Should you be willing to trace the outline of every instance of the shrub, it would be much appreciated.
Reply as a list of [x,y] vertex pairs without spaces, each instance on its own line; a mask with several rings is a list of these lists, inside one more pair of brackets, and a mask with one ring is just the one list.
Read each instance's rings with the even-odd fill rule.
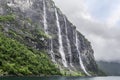
[[15,20],[15,16],[13,15],[0,15],[0,22],[10,22]]

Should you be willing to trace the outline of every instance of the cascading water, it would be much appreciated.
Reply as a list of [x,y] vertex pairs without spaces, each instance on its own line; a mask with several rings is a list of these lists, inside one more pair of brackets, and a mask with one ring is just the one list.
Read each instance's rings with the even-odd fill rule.
[[65,28],[66,36],[67,44],[68,48],[67,46],[68,52],[68,53],[70,56],[70,66],[73,67],[74,67],[72,63],[72,58],[71,47],[70,42],[68,38],[68,33],[66,20],[65,16],[64,16]]
[[59,51],[62,58],[62,62],[64,66],[64,67],[68,67],[67,62],[65,56],[65,54],[63,48],[62,38],[60,26],[58,14],[56,7],[55,9],[56,21],[58,30],[58,34],[59,46]]
[[53,50],[53,41],[51,37],[50,42],[51,40],[50,47],[51,47],[50,52],[52,60],[56,65],[56,63],[55,58]]
[[[44,18],[44,30],[47,35],[48,33],[48,27],[46,17],[47,19],[46,8],[45,0],[43,0],[43,6]],[[56,63],[53,50],[53,41],[51,37],[50,42],[50,47],[51,47],[50,51],[49,51],[53,62]]]
[[43,6],[44,18],[43,16],[44,20],[44,30],[47,35],[48,33],[48,27],[47,22],[46,18],[47,20],[46,8],[45,0],[43,0]]
[[79,45],[78,40],[78,35],[76,31],[76,47],[78,52],[79,58],[79,64],[80,64],[82,69],[87,76],[91,76],[86,70],[82,61],[81,56],[79,49],[79,47],[78,43]]

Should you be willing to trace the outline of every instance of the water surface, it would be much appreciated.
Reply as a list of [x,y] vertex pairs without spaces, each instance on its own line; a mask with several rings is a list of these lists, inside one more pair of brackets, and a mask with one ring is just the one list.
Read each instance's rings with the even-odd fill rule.
[[120,77],[110,76],[108,77],[1,77],[0,80],[120,80]]

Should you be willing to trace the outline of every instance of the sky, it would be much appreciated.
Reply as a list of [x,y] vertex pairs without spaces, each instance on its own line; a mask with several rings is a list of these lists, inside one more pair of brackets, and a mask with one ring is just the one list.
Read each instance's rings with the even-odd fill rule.
[[63,0],[54,0],[55,3],[68,18],[75,26],[76,24],[77,29],[91,42],[92,47],[94,51],[94,55],[96,60],[100,60],[111,61],[116,61],[120,62],[120,0]]

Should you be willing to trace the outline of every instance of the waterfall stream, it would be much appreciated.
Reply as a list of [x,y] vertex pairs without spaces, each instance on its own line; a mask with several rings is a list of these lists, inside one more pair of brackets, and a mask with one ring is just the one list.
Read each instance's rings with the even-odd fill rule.
[[58,30],[58,34],[59,46],[59,51],[62,58],[62,62],[64,66],[64,67],[68,67],[67,62],[66,60],[64,51],[63,46],[62,37],[60,25],[59,20],[57,9],[55,8],[56,21]]
[[82,69],[87,76],[91,76],[87,71],[85,68],[81,58],[81,55],[79,50],[79,46],[78,43],[79,45],[78,39],[78,35],[76,30],[76,47],[78,52],[79,58],[79,64],[80,64]]
[[[45,0],[43,0],[43,6],[44,18],[44,30],[47,35],[48,35],[48,28],[47,22],[46,18],[47,20],[46,7]],[[53,41],[51,37],[50,42],[50,46],[51,48],[49,52],[51,56],[53,62],[56,63],[53,50]]]
[[43,8],[44,18],[43,16],[44,20],[44,31],[47,35],[48,33],[48,27],[47,22],[46,18],[47,20],[46,8],[45,0],[43,0]]
[[50,50],[51,57],[53,62],[56,64],[55,58],[53,50],[53,40],[51,38],[50,42],[51,40],[50,45],[51,49]]
[[66,20],[65,16],[64,16],[65,28],[66,36],[67,44],[68,48],[67,46],[68,52],[68,53],[70,56],[70,66],[73,67],[74,67],[72,63],[72,58],[71,47],[70,42],[68,38],[68,33]]

